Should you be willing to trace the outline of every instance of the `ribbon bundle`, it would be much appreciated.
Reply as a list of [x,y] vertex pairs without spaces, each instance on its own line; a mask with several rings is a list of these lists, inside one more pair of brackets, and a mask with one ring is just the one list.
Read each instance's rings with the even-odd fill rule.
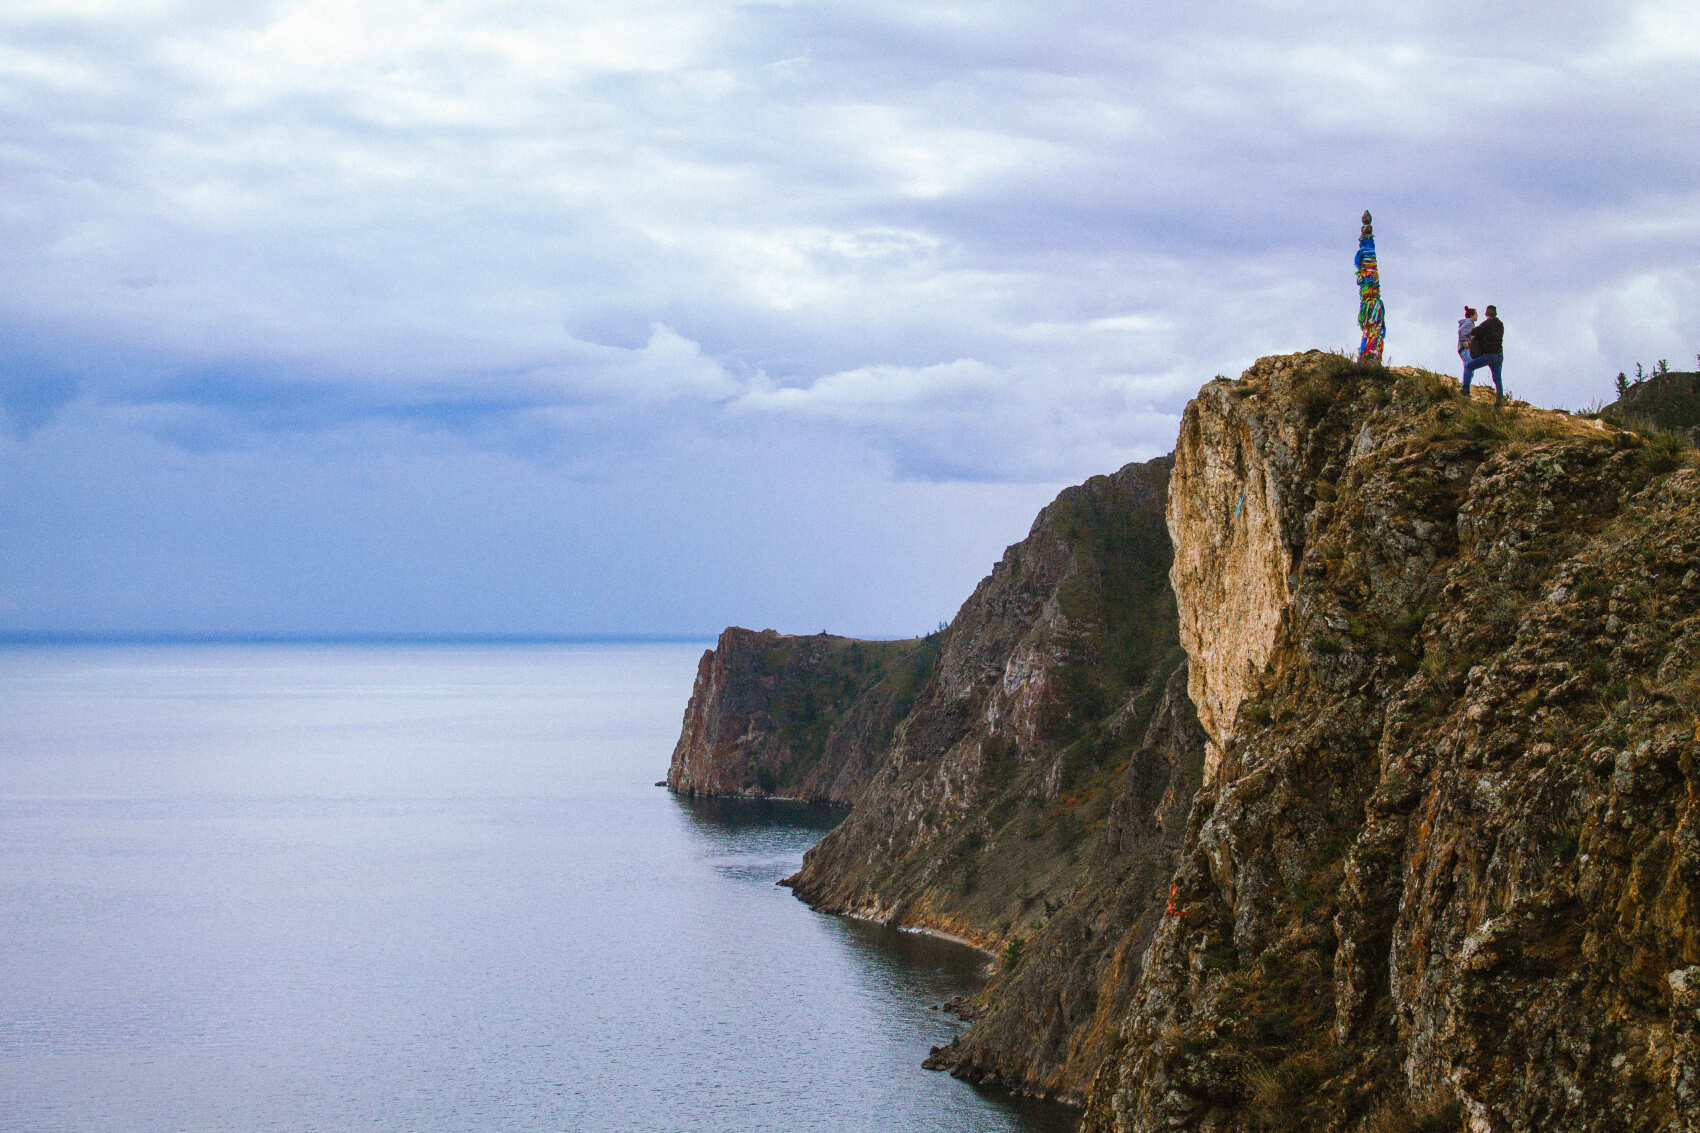
[[1385,340],[1385,311],[1380,295],[1380,284],[1370,212],[1365,211],[1355,263],[1360,297],[1358,321],[1362,334],[1358,357],[1359,362],[1381,362]]

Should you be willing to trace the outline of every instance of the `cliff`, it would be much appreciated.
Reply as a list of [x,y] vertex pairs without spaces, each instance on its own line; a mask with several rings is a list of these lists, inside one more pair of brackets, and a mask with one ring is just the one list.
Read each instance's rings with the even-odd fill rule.
[[[993,952],[1000,958],[995,981],[970,1009],[979,1017],[965,1040],[936,1054],[931,1065],[1080,1103],[1111,1046],[1165,893],[1202,765],[1203,737],[1191,710],[1168,576],[1170,557],[1164,512],[1170,461],[1130,466],[1066,491],[1040,514],[1026,539],[1010,548],[945,629],[922,645],[865,643],[729,630],[702,662],[668,780],[674,790],[854,799],[852,814],[808,854],[793,884],[797,894],[822,909],[944,932]],[[882,667],[854,668],[841,659],[888,649]],[[800,735],[795,721],[812,719],[816,742]],[[809,688],[820,714],[797,712]]]
[[934,638],[887,642],[863,641],[830,635],[796,636],[730,627],[702,657],[665,784],[685,795],[772,797],[845,804],[866,781],[931,670],[938,652]]
[[[1215,757],[1190,817],[1173,907],[1154,936],[1119,1053],[1097,1080],[1083,1129],[1693,1129],[1700,1110],[1700,820],[1696,757],[1700,683],[1700,480],[1687,455],[1603,423],[1516,405],[1503,414],[1458,400],[1454,383],[1416,370],[1366,368],[1314,354],[1263,360],[1240,381],[1208,384],[1184,415],[1169,511],[1182,634],[1206,660],[1192,669]],[[1212,573],[1212,561],[1248,579],[1246,590]],[[1212,635],[1226,603],[1233,632]]]
[[[1696,1130],[1700,1105],[1700,472],[1675,437],[1511,403],[1502,411],[1458,398],[1455,380],[1313,352],[1261,360],[1240,379],[1209,382],[1186,410],[1174,458],[1095,478],[1051,504],[942,632],[911,704],[891,704],[869,735],[838,723],[851,815],[807,856],[794,888],[818,907],[953,933],[994,951],[998,961],[966,1037],[930,1060],[966,1076],[1085,1103],[1082,1130]],[[833,719],[858,719],[855,694]]]
[[1156,921],[1202,764],[1203,738],[1185,694],[1185,660],[1179,646],[1164,514],[1169,462],[1165,459],[1123,469],[1066,491],[1039,515],[1027,539],[1009,549],[943,632],[937,667],[848,818],[807,854],[794,891],[817,908],[942,931],[991,950],[1000,958],[995,979],[973,1008],[977,1019],[966,1038],[929,1061],[964,1076],[1079,1102],[1109,1050]]

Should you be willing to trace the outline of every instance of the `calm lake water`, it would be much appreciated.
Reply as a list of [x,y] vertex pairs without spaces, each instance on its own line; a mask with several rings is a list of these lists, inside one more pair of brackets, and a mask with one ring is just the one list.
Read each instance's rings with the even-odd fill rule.
[[664,774],[702,645],[358,646],[353,645],[0,646],[0,1126],[36,1130],[780,1130],[1055,1131],[1072,1125],[1054,1106],[1018,1105],[919,1067],[928,1050],[961,1026],[934,1006],[975,985],[981,957],[951,944],[816,914],[775,885],[834,821],[835,813],[762,803],[688,803],[650,785]]

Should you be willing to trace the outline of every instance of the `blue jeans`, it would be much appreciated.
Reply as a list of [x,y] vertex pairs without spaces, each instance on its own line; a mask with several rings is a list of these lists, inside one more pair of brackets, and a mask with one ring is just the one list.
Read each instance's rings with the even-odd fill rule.
[[1463,381],[1463,393],[1468,396],[1473,372],[1484,366],[1488,367],[1498,396],[1503,399],[1503,390],[1501,376],[1503,353],[1493,353],[1473,356],[1467,359],[1464,366]]

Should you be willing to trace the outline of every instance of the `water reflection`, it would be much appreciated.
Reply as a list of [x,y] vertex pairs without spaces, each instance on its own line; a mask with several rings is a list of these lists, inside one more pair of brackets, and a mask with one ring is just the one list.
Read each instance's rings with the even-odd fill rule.
[[791,832],[809,835],[803,843],[805,849],[841,822],[849,808],[780,800],[719,797],[693,797],[673,795],[676,804],[703,837],[722,841],[728,847],[745,845],[744,838],[769,834],[781,835]]
[[888,986],[915,985],[936,1002],[959,993],[964,985],[977,986],[984,976],[988,957],[977,949],[927,933],[901,929],[853,918],[833,918],[833,923],[849,948],[883,977]]

